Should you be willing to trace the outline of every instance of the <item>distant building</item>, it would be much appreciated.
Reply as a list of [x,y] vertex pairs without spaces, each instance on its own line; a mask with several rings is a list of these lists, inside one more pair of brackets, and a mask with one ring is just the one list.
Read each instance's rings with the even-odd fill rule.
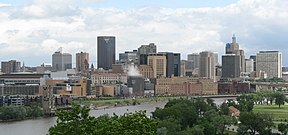
[[127,84],[128,88],[131,88],[132,90],[132,95],[137,96],[144,96],[144,87],[145,89],[144,77],[140,76],[128,76]]
[[5,95],[3,96],[10,95],[41,95],[40,90],[39,92],[40,82],[40,78],[44,77],[45,76],[49,76],[49,74],[40,74],[24,73],[21,73],[17,74],[6,74],[0,75],[0,95]]
[[228,109],[229,109],[228,114],[230,116],[235,117],[239,117],[240,115],[240,111],[236,108],[233,106],[229,106]]
[[166,73],[167,68],[166,70],[167,65],[166,56],[165,54],[159,54],[155,53],[153,54],[149,54],[148,59],[148,65],[151,66],[153,71],[152,78],[165,77],[166,77],[166,75],[167,71]]
[[254,60],[252,59],[246,59],[245,62],[245,69],[246,67],[245,72],[250,73],[252,73],[254,70]]
[[138,64],[141,65],[147,65],[148,63],[148,54],[153,53],[157,53],[157,48],[155,44],[153,43],[148,44],[150,45],[140,45],[142,46],[138,48],[138,60],[139,60]]
[[114,36],[98,36],[97,39],[97,66],[98,68],[102,68],[106,70],[111,69],[112,69],[112,64],[115,64],[115,50],[116,40]]
[[155,94],[158,95],[178,95],[197,94],[201,94],[199,95],[206,94],[217,94],[218,92],[218,88],[217,83],[215,83],[213,79],[203,79],[188,77],[172,77],[170,78],[158,78],[156,79],[155,90]]
[[[188,63],[187,60],[181,60],[181,64],[180,69],[181,67],[181,72],[180,76],[186,76],[186,64]],[[191,72],[191,74],[192,74],[192,73]]]
[[232,94],[241,93],[254,92],[255,90],[256,89],[252,89],[250,85],[250,82],[244,82],[232,81],[229,81],[225,82],[218,82],[218,93],[221,94]]
[[223,55],[222,58],[222,78],[239,78],[240,76],[240,57],[239,55],[231,54],[226,54],[228,55]]
[[256,71],[256,55],[252,55],[251,54],[250,59],[253,59],[253,71]]
[[68,53],[62,53],[62,50],[59,50],[55,52],[52,56],[52,70],[55,71],[64,71],[68,69],[72,69],[72,55]]
[[236,42],[236,38],[234,34],[232,38],[232,43],[227,43],[226,46],[226,54],[232,54],[239,55],[240,59],[239,63],[240,62],[240,64],[239,64],[240,66],[240,72],[245,72],[245,61],[244,50],[240,50],[239,48],[239,44]]
[[5,62],[1,62],[1,72],[8,74],[18,72],[20,72],[21,67],[21,63],[15,60],[11,60],[6,62],[4,61]]
[[276,77],[278,78],[282,78],[282,53],[278,51],[259,51],[261,52],[257,53],[256,66],[256,70],[257,72],[264,71],[267,73],[267,77],[270,78]]
[[79,52],[81,53],[76,53],[76,71],[79,72],[84,72],[89,70],[89,53],[83,52]]
[[44,90],[43,87],[48,87],[46,88],[51,89],[53,94],[59,96],[63,96],[63,95],[75,97],[80,97],[87,96],[87,79],[85,78],[73,76],[74,77],[68,77],[67,75],[67,78],[57,78],[59,77],[51,78],[42,78],[41,81],[40,93],[42,94]]
[[201,52],[200,55],[199,60],[200,58],[199,73],[199,77],[211,79],[216,80],[216,76],[215,69],[216,65],[215,61],[215,57],[214,53],[207,51],[203,51],[205,52]]
[[106,85],[123,84],[127,83],[127,74],[110,73],[96,73],[91,75],[92,84],[93,86],[100,85]]
[[140,65],[139,64],[138,69],[141,75],[145,78],[153,78],[153,70],[151,66],[147,65]]
[[186,67],[186,76],[192,76],[192,73],[199,69],[200,61],[200,55],[198,53],[194,53],[192,54],[188,54],[187,56],[188,60],[187,58],[187,63],[185,69]]
[[119,53],[119,60],[120,64],[127,65],[133,63],[136,65],[138,64],[138,54],[137,50],[133,50],[132,52],[126,51],[123,53]]
[[176,76],[180,76],[181,74],[181,63],[180,58],[181,60],[180,56],[181,57],[180,53],[166,52],[160,52],[157,54],[164,54],[166,57],[166,77]]
[[45,65],[44,63],[41,65],[36,67],[36,73],[38,74],[42,74],[47,73],[52,71],[52,66],[50,65]]

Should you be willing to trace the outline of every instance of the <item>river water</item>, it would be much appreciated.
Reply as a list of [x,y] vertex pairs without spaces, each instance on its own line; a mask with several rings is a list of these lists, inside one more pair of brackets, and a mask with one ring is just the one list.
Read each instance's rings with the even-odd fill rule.
[[[56,123],[57,118],[55,117],[50,117],[48,118],[41,118],[37,119],[20,121],[10,122],[0,123],[0,135],[44,135],[48,133],[48,129]],[[118,115],[122,115],[126,112],[133,112],[142,110],[146,110],[147,117],[148,116],[152,116],[151,112],[155,111],[156,107],[161,107],[161,108],[165,106],[166,102],[155,102],[151,103],[142,103],[141,105],[131,106],[125,106],[113,108],[98,110],[91,110],[89,115],[97,117],[106,114],[111,115],[114,113]],[[219,105],[226,99],[224,98],[215,98],[214,101],[217,105]]]

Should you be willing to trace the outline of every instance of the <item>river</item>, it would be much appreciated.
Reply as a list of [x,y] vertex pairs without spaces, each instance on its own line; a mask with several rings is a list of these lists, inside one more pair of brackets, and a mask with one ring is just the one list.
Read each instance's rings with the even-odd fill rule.
[[[29,120],[19,121],[10,122],[0,123],[0,135],[44,135],[48,133],[48,129],[56,123],[57,118],[55,117],[50,117],[48,118],[42,118]],[[160,107],[162,108],[167,103],[165,102],[155,102],[151,103],[143,103],[139,105],[131,106],[125,106],[113,108],[98,110],[91,110],[89,115],[97,117],[106,114],[111,115],[114,113],[118,115],[122,115],[126,112],[133,112],[142,110],[146,110],[147,117],[148,116],[152,116],[151,112],[155,111],[156,107]],[[218,105],[219,105],[227,98],[212,98],[216,101],[213,101]]]

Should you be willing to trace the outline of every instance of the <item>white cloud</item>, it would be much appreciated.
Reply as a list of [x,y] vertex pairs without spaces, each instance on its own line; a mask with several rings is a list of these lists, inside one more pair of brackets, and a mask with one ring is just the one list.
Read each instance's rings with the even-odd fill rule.
[[[226,42],[231,42],[232,33],[236,33],[237,39],[240,44],[240,48],[245,49],[246,54],[253,54],[262,49],[283,50],[284,59],[288,57],[284,54],[287,53],[286,49],[288,29],[288,13],[287,9],[288,1],[282,0],[241,0],[236,3],[224,7],[210,8],[156,8],[148,7],[136,9],[127,9],[105,8],[79,7],[74,4],[80,1],[74,0],[34,0],[30,4],[17,7],[10,8],[10,10],[0,10],[0,47],[1,59],[6,60],[13,56],[18,56],[19,61],[25,61],[25,65],[38,65],[42,63],[51,63],[51,54],[61,46],[68,52],[75,54],[76,52],[85,51],[90,53],[90,60],[95,64],[96,56],[96,36],[101,35],[112,35],[116,36],[117,44],[117,53],[127,50],[137,49],[141,45],[153,42],[158,46],[158,51],[172,51],[182,53],[182,58],[186,58],[186,54],[207,50],[217,52],[221,55],[224,51]],[[91,0],[95,2],[101,2],[98,0]]]

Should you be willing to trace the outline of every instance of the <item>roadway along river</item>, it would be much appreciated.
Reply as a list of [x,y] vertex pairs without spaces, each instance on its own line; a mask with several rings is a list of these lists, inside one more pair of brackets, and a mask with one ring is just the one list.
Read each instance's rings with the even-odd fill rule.
[[[48,129],[55,124],[56,124],[56,117],[50,117],[48,118],[41,118],[32,120],[28,120],[11,122],[0,123],[0,135],[44,135],[48,133]],[[165,102],[156,102],[152,103],[142,103],[141,105],[131,106],[126,106],[107,109],[97,110],[92,110],[90,111],[90,115],[97,117],[101,115],[106,114],[112,115],[114,113],[118,115],[122,115],[126,112],[133,112],[142,110],[146,110],[147,115],[151,117],[151,112],[155,111],[156,107],[160,107],[162,108],[167,103]],[[219,105],[227,98],[212,98],[214,99],[216,104]]]

